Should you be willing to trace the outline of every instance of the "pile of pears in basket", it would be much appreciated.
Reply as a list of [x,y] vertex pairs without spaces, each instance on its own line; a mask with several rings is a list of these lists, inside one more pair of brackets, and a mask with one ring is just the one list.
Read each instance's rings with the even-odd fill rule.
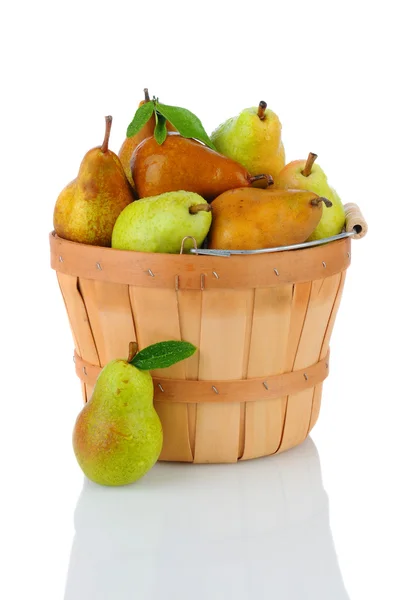
[[311,152],[307,158],[286,163],[279,117],[262,101],[256,106],[242,110],[239,115],[226,120],[209,137],[198,117],[187,109],[163,104],[155,97],[151,100],[145,88],[145,99],[139,104],[118,155],[108,148],[113,117],[106,116],[105,136],[102,145],[89,150],[83,158],[77,177],[62,190],[56,202],[54,213],[54,229],[59,237],[80,243],[140,252],[177,253],[181,251],[183,239],[188,238],[182,249],[187,252],[195,246],[215,250],[254,250],[292,245],[328,238],[342,232],[345,225],[344,207],[337,193],[329,184],[325,173],[315,162],[317,155]]

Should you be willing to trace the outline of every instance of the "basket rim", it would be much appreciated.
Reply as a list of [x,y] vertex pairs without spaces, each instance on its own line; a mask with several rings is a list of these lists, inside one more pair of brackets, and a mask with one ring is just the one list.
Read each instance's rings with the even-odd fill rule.
[[265,287],[322,279],[347,269],[351,260],[351,238],[347,237],[325,244],[311,247],[279,252],[248,255],[217,256],[193,254],[174,254],[146,253],[95,246],[68,241],[50,232],[51,267],[59,273],[87,279],[145,287],[196,290],[228,288],[241,289]]
[[213,258],[226,258],[249,257],[267,254],[279,253],[280,254],[287,253],[291,254],[301,250],[315,249],[320,246],[333,245],[341,240],[350,239],[355,236],[355,231],[345,232],[331,237],[304,243],[278,247],[244,251],[240,250],[214,250],[198,248],[196,251],[193,247],[189,252],[180,253],[142,252],[131,250],[124,250],[110,247],[87,244],[66,239],[61,237],[53,229],[49,234],[50,246],[53,240],[57,240],[66,245],[77,247],[80,249],[98,249],[101,253],[105,252],[120,253],[119,255],[143,257],[153,256],[160,257],[167,259],[171,257],[178,257],[183,260],[194,257],[200,257],[204,259]]

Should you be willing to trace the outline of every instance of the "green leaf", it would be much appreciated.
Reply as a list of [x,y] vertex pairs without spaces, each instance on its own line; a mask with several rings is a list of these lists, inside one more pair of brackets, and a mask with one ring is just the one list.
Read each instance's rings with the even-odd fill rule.
[[193,344],[183,341],[165,341],[148,346],[136,354],[131,363],[134,366],[142,370],[150,370],[168,367],[193,355],[197,349]]
[[155,110],[155,115],[157,116],[157,120],[154,132],[154,136],[157,143],[160,145],[164,142],[167,136],[166,120],[164,116],[160,114],[158,114]]
[[188,110],[183,108],[170,106],[159,103],[157,103],[156,106],[157,111],[167,119],[178,131],[183,137],[196,139],[201,141],[214,150],[217,150],[211,141],[198,117]]
[[129,125],[126,132],[127,137],[131,137],[140,131],[144,125],[148,122],[153,113],[154,109],[154,101],[146,102],[139,107],[136,112],[133,119]]

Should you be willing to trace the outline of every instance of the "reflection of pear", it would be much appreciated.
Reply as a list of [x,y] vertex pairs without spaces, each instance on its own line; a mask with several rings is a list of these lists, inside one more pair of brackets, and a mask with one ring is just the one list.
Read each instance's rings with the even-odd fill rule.
[[106,131],[104,141],[101,147],[97,147],[88,151],[82,160],[77,178],[67,185],[58,196],[54,211],[54,229],[60,237],[73,241],[91,245],[110,246],[113,227],[118,216],[123,209],[134,200],[131,190],[118,157],[108,149],[108,144],[112,121],[112,117],[108,116],[106,120]]
[[[281,124],[277,115],[267,107],[266,103],[261,101],[258,107],[253,107],[243,110],[238,116],[229,119],[218,127],[211,136],[212,141],[219,152],[242,164],[253,175],[268,173],[274,178],[285,165],[285,152],[281,137]],[[258,187],[266,187],[259,181],[254,185]]]
[[234,600],[271,598],[281,600],[349,600],[342,581],[329,525],[328,500],[323,488],[318,454],[313,442],[309,437],[304,443],[286,453],[231,465],[183,465],[175,463],[158,463],[145,478],[130,487],[103,489],[86,480],[75,511],[75,535],[70,560],[65,599],[130,600],[133,596],[143,600],[178,600],[189,595],[190,600]]
[[275,184],[273,189],[296,189],[312,191],[321,196],[328,198],[332,203],[332,207],[328,210],[324,210],[320,221],[316,228],[310,236],[309,240],[321,239],[335,235],[341,232],[345,223],[345,213],[343,204],[337,193],[329,184],[326,175],[319,165],[313,163],[318,156],[311,152],[306,160],[295,160],[286,165],[275,179]]
[[103,485],[123,485],[134,482],[145,474],[155,463],[161,451],[163,439],[161,423],[153,405],[153,382],[149,372],[139,370],[128,361],[120,359],[109,362],[102,370],[98,378],[91,398],[78,416],[73,433],[73,446],[79,464],[88,478]]

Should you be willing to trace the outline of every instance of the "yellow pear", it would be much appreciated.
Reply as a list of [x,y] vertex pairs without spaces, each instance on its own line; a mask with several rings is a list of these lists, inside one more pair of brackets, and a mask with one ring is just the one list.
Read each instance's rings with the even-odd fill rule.
[[307,240],[318,224],[322,215],[322,203],[330,208],[332,202],[312,192],[296,190],[284,190],[245,188],[239,188],[223,193],[212,202],[212,223],[209,239],[209,248],[224,250],[250,250],[277,247],[301,243]]
[[81,243],[102,246],[111,246],[112,231],[117,218],[122,210],[134,200],[132,192],[119,159],[116,154],[109,150],[108,145],[112,121],[112,116],[106,116],[106,129],[103,144],[88,151],[82,160],[77,178],[67,185],[59,195],[55,205],[53,221],[55,232],[62,238]]

